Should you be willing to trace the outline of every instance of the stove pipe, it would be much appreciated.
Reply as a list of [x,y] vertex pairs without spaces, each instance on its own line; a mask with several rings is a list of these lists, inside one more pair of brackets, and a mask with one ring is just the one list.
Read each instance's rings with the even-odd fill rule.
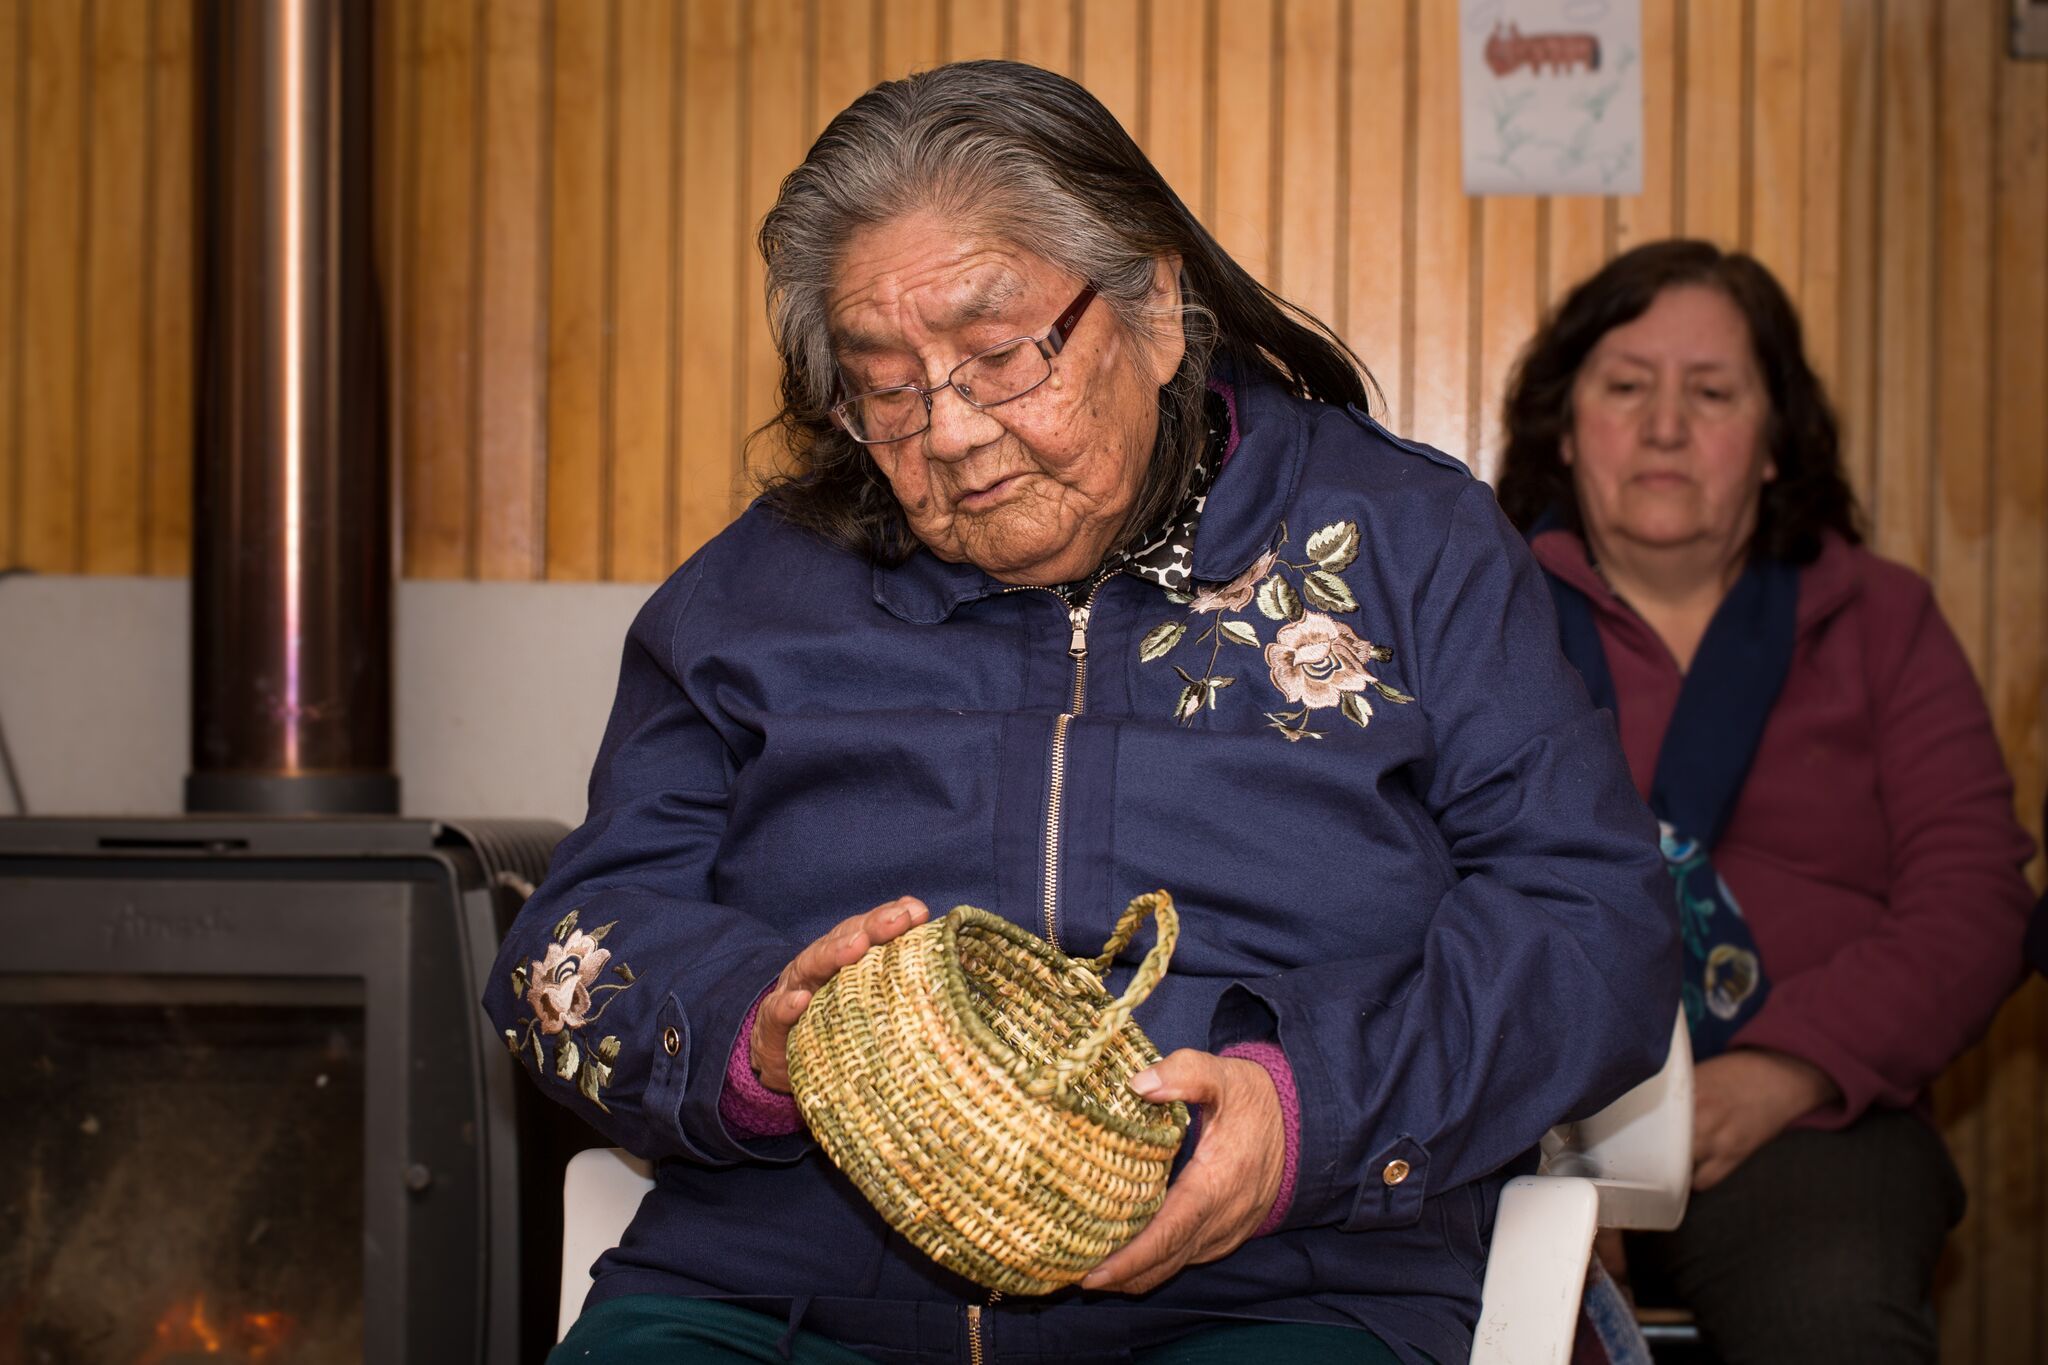
[[396,811],[399,786],[392,762],[390,478],[385,443],[370,216],[371,6],[358,0],[224,0],[204,5],[205,105],[201,159],[204,260],[200,417],[194,479],[192,757],[185,802],[191,812],[327,813]]

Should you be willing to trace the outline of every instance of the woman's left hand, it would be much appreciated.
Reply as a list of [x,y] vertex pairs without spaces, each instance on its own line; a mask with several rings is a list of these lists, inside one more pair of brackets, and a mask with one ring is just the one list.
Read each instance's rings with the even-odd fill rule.
[[1153,1102],[1183,1101],[1204,1107],[1198,1148],[1167,1192],[1159,1212],[1134,1240],[1107,1258],[1081,1282],[1084,1288],[1137,1294],[1151,1290],[1189,1265],[1216,1261],[1238,1248],[1265,1219],[1277,1197],[1284,1170],[1285,1127],[1277,1091],[1267,1071],[1257,1063],[1181,1048],[1148,1070],[1160,1083],[1149,1090],[1142,1085],[1146,1072],[1133,1079],[1133,1089]]
[[1693,1189],[1712,1188],[1793,1122],[1816,1108],[1840,1098],[1840,1092],[1828,1076],[1813,1064],[1787,1054],[1760,1049],[1734,1049],[1699,1064],[1695,1070],[1695,1126],[1693,1152]]

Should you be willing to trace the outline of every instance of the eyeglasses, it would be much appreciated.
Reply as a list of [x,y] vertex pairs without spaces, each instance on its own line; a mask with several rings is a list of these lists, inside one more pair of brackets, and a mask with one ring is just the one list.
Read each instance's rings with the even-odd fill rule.
[[1042,337],[1018,337],[984,349],[956,365],[939,386],[902,385],[866,391],[832,405],[830,415],[854,440],[863,444],[884,444],[923,434],[931,425],[933,399],[948,387],[973,408],[986,409],[1018,399],[1043,384],[1052,374],[1052,358],[1061,352],[1078,321],[1097,294],[1091,284],[1080,292]]

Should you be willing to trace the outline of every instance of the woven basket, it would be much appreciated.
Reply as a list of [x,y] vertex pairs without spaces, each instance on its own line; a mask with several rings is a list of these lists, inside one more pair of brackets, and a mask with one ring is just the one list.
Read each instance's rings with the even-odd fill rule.
[[[967,905],[869,952],[818,990],[789,1036],[788,1061],[794,1097],[820,1145],[894,1228],[938,1263],[990,1289],[1040,1295],[1074,1282],[1138,1233],[1158,1209],[1188,1120],[1185,1106],[1149,1104],[1129,1089],[1128,1080],[1160,1055],[1129,1015],[1162,978],[1178,933],[1171,899],[1163,890],[1133,899],[1100,957],[1072,958],[1009,921]],[[1157,917],[1158,940],[1120,999],[1111,999],[1101,980],[1148,913]]]

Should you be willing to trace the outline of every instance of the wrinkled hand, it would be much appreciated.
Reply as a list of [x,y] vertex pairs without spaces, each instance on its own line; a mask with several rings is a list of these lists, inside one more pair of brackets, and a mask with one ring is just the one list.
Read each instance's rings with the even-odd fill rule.
[[[1269,1074],[1256,1063],[1183,1048],[1132,1080],[1132,1089],[1153,1102],[1180,1100],[1205,1108],[1197,1150],[1168,1190],[1159,1212],[1135,1239],[1106,1259],[1081,1282],[1084,1288],[1139,1294],[1153,1289],[1188,1265],[1214,1262],[1238,1248],[1265,1219],[1278,1193],[1285,1162],[1285,1133],[1279,1097]],[[1143,1085],[1148,1075],[1157,1078],[1156,1088]]]
[[928,919],[929,909],[920,901],[907,895],[845,920],[809,945],[783,970],[758,1010],[749,1044],[751,1064],[767,1089],[787,1095],[791,1090],[787,1067],[787,1040],[789,1032],[816,993],[837,971],[858,961],[869,948],[892,940]]
[[1734,1049],[1699,1064],[1695,1071],[1695,1114],[1692,1188],[1707,1190],[1728,1176],[1753,1153],[1806,1113],[1841,1098],[1839,1089],[1817,1066],[1787,1054],[1759,1049]]

